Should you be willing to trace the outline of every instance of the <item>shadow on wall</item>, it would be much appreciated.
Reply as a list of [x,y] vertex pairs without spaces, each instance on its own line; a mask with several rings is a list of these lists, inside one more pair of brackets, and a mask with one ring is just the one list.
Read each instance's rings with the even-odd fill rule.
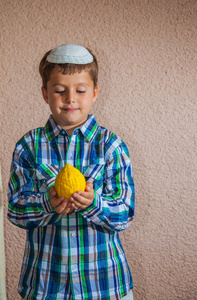
[[[148,180],[147,167],[146,169],[145,163],[144,150],[142,145],[134,138],[132,141],[132,146],[137,149],[131,149],[131,158],[133,169],[135,188],[136,201],[135,212],[135,216],[133,221],[130,227],[126,230],[120,233],[120,237],[127,259],[133,279],[133,283],[134,287],[133,291],[134,299],[142,299],[143,294],[143,300],[150,300],[146,288],[149,282],[149,271],[147,262],[147,258],[144,252],[144,234],[146,230],[146,225],[150,223],[151,217],[151,207],[149,203],[151,196],[151,192]],[[135,153],[136,156],[132,158],[132,153]],[[127,145],[129,143],[126,141]]]

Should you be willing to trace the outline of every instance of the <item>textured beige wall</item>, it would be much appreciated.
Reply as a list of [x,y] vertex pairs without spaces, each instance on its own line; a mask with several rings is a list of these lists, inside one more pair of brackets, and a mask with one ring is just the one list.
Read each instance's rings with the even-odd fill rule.
[[[98,57],[100,68],[99,85],[100,89],[99,98],[93,109],[98,121],[121,136],[128,145],[132,160],[136,190],[136,217],[130,228],[120,234],[134,279],[134,292],[135,300],[145,299],[152,300],[176,299],[189,300],[197,299],[197,237],[196,222],[197,208],[196,203],[197,163],[196,149],[197,143],[196,68],[197,48],[197,0],[56,0],[28,0],[2,0],[0,4],[1,40],[1,70],[0,74],[1,104],[1,137],[0,158],[2,163],[5,215],[7,208],[6,192],[12,153],[16,141],[28,130],[45,124],[49,111],[42,98],[40,90],[41,82],[38,72],[38,64],[45,51],[59,44],[66,43],[78,43],[92,48]],[[20,270],[25,237],[25,232],[10,224],[5,217],[5,248],[6,252],[7,292],[8,300],[19,299],[16,292]]]

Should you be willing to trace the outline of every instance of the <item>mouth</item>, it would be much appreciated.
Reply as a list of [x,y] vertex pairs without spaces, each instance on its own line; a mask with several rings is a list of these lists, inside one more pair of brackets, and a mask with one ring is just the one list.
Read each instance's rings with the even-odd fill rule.
[[70,108],[66,107],[68,108],[62,108],[60,109],[66,112],[75,112],[79,109],[77,108]]

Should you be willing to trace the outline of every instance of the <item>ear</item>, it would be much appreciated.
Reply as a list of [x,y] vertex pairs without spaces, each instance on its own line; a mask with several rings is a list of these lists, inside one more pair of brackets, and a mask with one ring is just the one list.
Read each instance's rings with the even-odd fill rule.
[[97,85],[94,90],[93,97],[93,104],[96,100],[98,95],[98,85]]
[[48,96],[47,91],[44,87],[43,85],[41,88],[43,98],[48,105]]

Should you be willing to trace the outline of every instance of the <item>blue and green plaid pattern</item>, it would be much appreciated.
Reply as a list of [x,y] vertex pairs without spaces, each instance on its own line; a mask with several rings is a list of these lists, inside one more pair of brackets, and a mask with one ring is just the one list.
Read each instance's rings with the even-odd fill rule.
[[[24,299],[56,299],[97,300],[120,299],[128,293],[133,286],[132,278],[120,240],[118,232],[127,228],[130,224],[134,216],[134,187],[131,164],[127,147],[121,139],[113,133],[98,125],[92,114],[81,128],[76,129],[70,137],[65,130],[58,126],[51,115],[45,127],[32,130],[22,137],[18,142],[14,151],[8,190],[9,205],[8,210],[8,218],[14,224],[27,230],[27,235],[24,255],[18,291]],[[85,210],[76,211],[66,216],[58,215],[50,204],[47,191],[50,186],[54,184],[56,176],[66,162],[81,170],[87,181],[94,183],[95,197],[93,203]]]

